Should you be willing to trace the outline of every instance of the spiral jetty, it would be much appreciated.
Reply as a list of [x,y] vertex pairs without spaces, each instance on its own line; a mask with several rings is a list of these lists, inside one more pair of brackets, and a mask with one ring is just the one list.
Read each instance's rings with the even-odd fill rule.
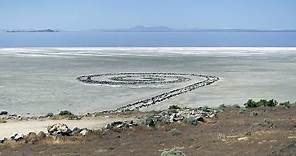
[[212,84],[221,79],[215,76],[209,75],[196,74],[180,73],[108,73],[104,74],[86,75],[80,76],[76,79],[84,83],[90,84],[94,84],[116,86],[143,86],[162,85],[178,83],[189,81],[194,77],[199,77],[205,79],[202,81],[196,82],[192,84],[187,85],[183,87],[171,90],[155,96],[142,100],[111,110],[103,111],[103,113],[110,113],[137,110],[144,107],[148,107],[156,104],[165,100],[167,100],[178,95],[184,94],[190,91],[192,91],[198,88],[204,87]]

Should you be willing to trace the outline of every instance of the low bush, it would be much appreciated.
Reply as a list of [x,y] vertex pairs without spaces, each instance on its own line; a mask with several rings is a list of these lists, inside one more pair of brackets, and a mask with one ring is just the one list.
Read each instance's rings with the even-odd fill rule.
[[243,105],[247,108],[252,108],[264,106],[265,107],[274,107],[278,105],[278,102],[277,101],[273,99],[269,100],[262,99],[257,102],[251,99],[250,99]]
[[278,105],[283,106],[285,107],[288,108],[292,107],[291,106],[291,104],[288,100],[287,102],[283,102]]
[[73,115],[70,111],[65,110],[63,111],[59,111],[61,112],[57,115],[64,116],[72,116]]
[[49,114],[51,115],[47,117],[50,117],[50,119],[55,120],[68,119],[73,120],[77,120],[78,118],[79,117],[75,115],[69,111],[65,110],[64,111],[60,111],[60,113],[56,115]]
[[243,105],[248,108],[259,107],[258,103],[251,99],[250,99],[247,101],[248,102]]

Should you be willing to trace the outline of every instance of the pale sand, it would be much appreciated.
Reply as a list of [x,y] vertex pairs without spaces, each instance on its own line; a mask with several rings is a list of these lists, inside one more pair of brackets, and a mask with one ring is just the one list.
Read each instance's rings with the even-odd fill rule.
[[8,138],[15,134],[16,133],[21,133],[25,135],[29,133],[29,132],[33,132],[37,133],[41,131],[46,132],[47,132],[47,127],[54,124],[58,123],[62,123],[66,124],[69,128],[73,129],[74,127],[83,128],[94,129],[98,129],[102,128],[107,124],[115,121],[132,120],[133,118],[113,117],[111,118],[94,118],[90,119],[72,120],[39,120],[19,121],[9,121],[6,123],[1,123],[0,126],[0,138],[4,138],[4,137]]

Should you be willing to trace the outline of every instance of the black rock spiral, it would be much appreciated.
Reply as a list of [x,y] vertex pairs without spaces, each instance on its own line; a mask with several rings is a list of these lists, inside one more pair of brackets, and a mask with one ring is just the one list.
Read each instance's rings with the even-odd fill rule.
[[82,82],[90,84],[111,85],[118,85],[122,86],[126,85],[131,86],[139,86],[146,85],[144,86],[155,85],[160,85],[177,83],[184,82],[191,80],[190,76],[191,77],[200,77],[205,79],[205,80],[193,83],[194,84],[187,85],[181,88],[175,89],[143,100],[120,107],[116,109],[107,111],[102,111],[107,113],[114,112],[121,112],[129,110],[136,110],[144,107],[148,107],[155,104],[165,100],[169,99],[178,95],[183,94],[201,87],[205,86],[210,85],[219,80],[219,77],[208,75],[193,74],[179,73],[108,73],[106,74],[87,75],[79,76],[77,79]]

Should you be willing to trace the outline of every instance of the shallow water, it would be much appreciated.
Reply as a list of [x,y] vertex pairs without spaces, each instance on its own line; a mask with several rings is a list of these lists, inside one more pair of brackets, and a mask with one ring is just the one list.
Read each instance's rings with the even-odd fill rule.
[[70,31],[68,32],[62,32],[48,33],[44,32],[40,33],[35,32],[33,33],[24,32],[12,33],[0,32],[0,47],[296,47],[296,32],[107,32],[85,31]]
[[12,113],[21,113],[44,114],[48,112],[55,112],[66,109],[76,113],[82,113],[112,109],[158,94],[176,87],[182,86],[183,84],[178,84],[156,87],[114,87],[98,85],[84,84],[75,79],[80,75],[106,73],[129,72],[169,72],[206,74],[218,76],[222,78],[219,82],[170,99],[153,106],[148,109],[158,109],[165,108],[171,104],[178,104],[184,106],[200,106],[204,105],[213,106],[217,106],[221,104],[242,104],[250,98],[274,98],[284,102],[286,100],[295,101],[296,81],[296,48],[221,48],[145,48],[63,48],[25,48],[23,49],[0,49],[0,109],[8,111]]

